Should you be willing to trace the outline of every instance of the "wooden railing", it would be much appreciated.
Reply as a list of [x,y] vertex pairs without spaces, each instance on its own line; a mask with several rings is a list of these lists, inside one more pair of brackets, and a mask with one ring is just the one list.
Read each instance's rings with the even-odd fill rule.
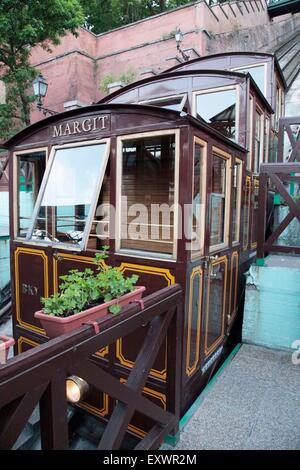
[[[278,240],[280,236],[292,221],[296,217],[300,223],[300,197],[298,201],[289,192],[287,184],[290,183],[300,185],[300,163],[296,162],[287,162],[289,163],[265,164],[261,165],[260,170],[260,175],[258,219],[259,220],[258,229],[258,235],[257,258],[263,259],[266,252],[271,253],[291,253],[300,254],[300,246],[295,246],[279,245]],[[289,209],[288,213],[272,233],[266,234],[267,195],[268,189],[272,183],[272,187]]]
[[[117,402],[97,448],[104,450],[119,449],[135,410],[150,418],[155,424],[145,437],[137,444],[136,449],[155,449],[160,445],[166,434],[178,432],[180,400],[182,329],[181,287],[176,284],[148,296],[144,299],[144,305],[135,303],[125,308],[120,315],[110,315],[93,325],[84,325],[73,332],[51,340],[10,360],[7,364],[0,367],[0,449],[11,449],[21,433],[38,402],[40,410],[41,449],[65,449],[69,448],[66,389],[66,378],[70,375],[78,375],[94,387],[113,397]],[[126,382],[121,384],[118,378],[110,374],[90,357],[96,351],[135,331],[141,327],[146,329],[145,339]],[[163,409],[146,398],[142,394],[150,370],[165,338],[167,338],[167,409]]]
[[[289,118],[281,118],[279,121],[278,151],[278,162],[284,162],[282,161],[289,162],[300,161],[300,116],[297,116]],[[289,143],[289,149],[285,159],[284,150],[284,144],[285,136],[287,136]]]

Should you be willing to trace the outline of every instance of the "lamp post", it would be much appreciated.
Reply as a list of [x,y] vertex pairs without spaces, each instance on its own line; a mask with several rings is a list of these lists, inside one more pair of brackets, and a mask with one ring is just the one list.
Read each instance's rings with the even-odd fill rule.
[[177,49],[178,51],[182,56],[184,60],[184,61],[188,61],[190,59],[189,55],[188,55],[181,49],[180,45],[182,42],[183,38],[183,34],[180,29],[178,29],[175,34],[175,38],[177,46]]
[[37,98],[37,107],[41,113],[42,111],[45,116],[48,114],[51,115],[59,114],[57,112],[44,107],[43,106],[42,100],[46,95],[48,88],[48,84],[44,77],[43,77],[41,73],[34,79],[33,84],[33,88],[34,94]]

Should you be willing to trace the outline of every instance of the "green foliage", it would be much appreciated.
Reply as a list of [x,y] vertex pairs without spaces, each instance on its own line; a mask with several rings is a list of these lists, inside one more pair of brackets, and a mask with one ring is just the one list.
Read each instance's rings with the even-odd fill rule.
[[86,19],[85,26],[93,32],[97,34],[103,32],[158,14],[186,4],[193,3],[198,0],[81,0],[81,3],[84,10]]
[[[60,277],[63,282],[60,286],[60,293],[52,295],[50,298],[42,298],[41,300],[44,306],[44,313],[53,316],[64,316],[79,313],[90,306],[116,299],[129,292],[133,291],[135,285],[139,277],[135,275],[125,278],[123,274],[116,268],[104,265],[103,261],[108,255],[109,246],[104,246],[103,251],[96,254],[94,262],[97,266],[97,270],[96,274],[92,269],[85,269],[84,271],[74,270],[70,270],[68,274]],[[115,314],[120,312],[121,308],[118,303],[108,308],[110,312]]]
[[135,80],[136,76],[136,72],[131,68],[130,67],[127,71],[118,76],[111,74],[106,75],[102,80],[100,84],[100,89],[103,91],[108,92],[108,87],[111,83],[118,82],[122,82],[125,84],[129,84],[133,82]]
[[38,72],[30,64],[30,54],[32,47],[38,44],[49,51],[51,44],[58,44],[60,37],[70,32],[76,35],[76,30],[84,21],[83,11],[79,0],[0,0],[0,73],[1,79],[5,83],[7,95],[5,104],[0,105],[0,138],[8,137],[25,125],[30,124],[30,105],[35,100],[32,89],[32,82]]

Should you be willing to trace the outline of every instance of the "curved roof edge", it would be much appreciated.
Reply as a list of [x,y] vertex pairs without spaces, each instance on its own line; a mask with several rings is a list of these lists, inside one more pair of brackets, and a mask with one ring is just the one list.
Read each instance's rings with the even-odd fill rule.
[[246,153],[247,149],[236,142],[231,140],[212,127],[207,123],[196,118],[186,113],[166,109],[148,105],[132,104],[108,104],[96,104],[85,107],[59,113],[36,122],[29,126],[23,129],[5,142],[0,147],[7,150],[17,142],[28,135],[29,136],[35,132],[51,124],[69,117],[75,117],[82,114],[86,114],[90,112],[99,111],[120,111],[142,112],[163,117],[170,120],[179,120],[183,122],[185,121],[225,143],[230,145],[239,151]]
[[161,74],[152,77],[148,77],[144,79],[134,82],[108,95],[99,101],[98,104],[109,104],[111,100],[118,96],[123,94],[136,88],[140,86],[148,83],[152,83],[160,80],[188,75],[202,75],[209,74],[232,77],[242,78],[250,80],[251,84],[270,113],[273,114],[274,112],[273,108],[263,94],[250,74],[241,73],[236,71],[232,71],[216,69],[201,69],[197,70],[196,69],[192,70],[184,70]]
[[234,52],[219,53],[208,55],[198,58],[193,59],[189,61],[176,65],[167,69],[158,75],[163,75],[178,70],[183,67],[187,64],[192,64],[198,62],[204,61],[211,58],[218,57],[236,55],[255,56],[270,57],[274,59],[275,64],[283,82],[284,87],[287,88],[286,81],[279,63],[275,53],[260,52],[244,51],[232,51]]

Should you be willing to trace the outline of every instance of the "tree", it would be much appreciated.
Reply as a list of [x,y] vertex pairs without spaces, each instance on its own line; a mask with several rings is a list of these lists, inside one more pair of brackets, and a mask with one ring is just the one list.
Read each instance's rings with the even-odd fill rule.
[[37,44],[50,51],[51,44],[58,44],[61,37],[70,32],[76,35],[76,30],[84,21],[83,11],[79,0],[0,0],[0,77],[6,87],[6,103],[0,105],[0,137],[7,137],[24,125],[30,124],[30,105],[35,99],[32,95],[32,82],[38,72],[35,68],[30,65],[30,50]]
[[190,3],[197,0],[80,0],[86,17],[86,26],[93,32],[97,34],[118,27],[128,24],[153,15]]

